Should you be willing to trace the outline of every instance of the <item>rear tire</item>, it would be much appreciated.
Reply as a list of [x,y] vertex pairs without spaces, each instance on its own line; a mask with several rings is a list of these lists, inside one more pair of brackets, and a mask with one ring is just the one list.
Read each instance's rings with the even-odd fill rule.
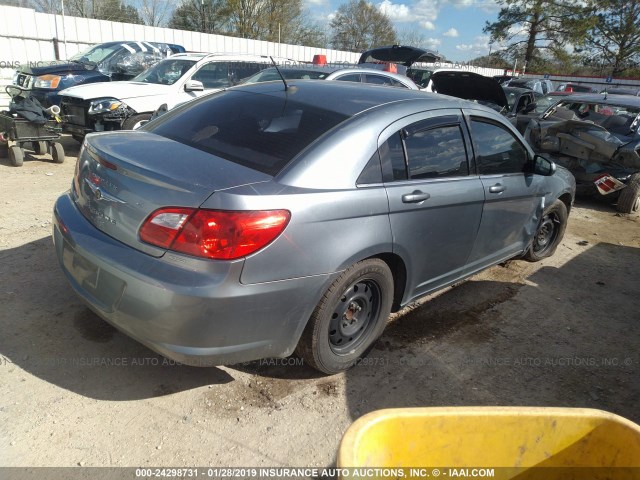
[[563,237],[566,228],[568,216],[566,205],[561,200],[557,200],[545,210],[531,245],[522,258],[532,262],[537,262],[554,254]]
[[327,290],[314,311],[299,341],[296,351],[310,366],[326,374],[335,374],[350,368],[371,349],[385,327],[390,313],[394,294],[394,283],[392,274],[386,263],[379,259],[369,259],[354,264],[342,273]]
[[24,158],[24,154],[22,148],[17,145],[9,147],[9,151],[8,153],[9,159],[12,165],[16,167],[19,167],[23,165]]
[[140,127],[143,121],[147,121],[151,118],[151,114],[139,114],[131,117],[125,120],[122,125],[122,130],[132,130],[136,129]]
[[622,213],[626,213],[628,214],[640,212],[640,172],[632,175],[628,182],[626,187],[620,191],[620,192],[617,204],[617,210]]
[[54,142],[51,147],[51,152],[52,158],[55,163],[63,163],[65,159],[65,154],[63,146],[59,143],[58,142]]

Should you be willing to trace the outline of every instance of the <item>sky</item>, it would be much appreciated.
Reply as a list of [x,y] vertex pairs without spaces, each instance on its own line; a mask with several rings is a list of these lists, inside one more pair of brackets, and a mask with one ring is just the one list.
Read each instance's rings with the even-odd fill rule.
[[[489,53],[489,36],[482,32],[486,21],[492,22],[496,20],[500,8],[495,0],[369,0],[369,2],[388,15],[401,38],[404,33],[411,33],[413,38],[421,38],[424,42],[420,45],[412,45],[436,50],[452,61],[463,62]],[[348,0],[304,0],[307,9],[312,18],[322,24],[328,23],[340,5]]]

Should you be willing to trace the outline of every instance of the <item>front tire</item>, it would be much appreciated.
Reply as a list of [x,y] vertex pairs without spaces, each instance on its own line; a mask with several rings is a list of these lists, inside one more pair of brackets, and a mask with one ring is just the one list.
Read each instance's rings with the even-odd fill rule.
[[532,262],[537,262],[554,254],[564,235],[566,229],[568,214],[566,206],[561,200],[557,200],[544,211],[542,218],[534,237],[533,242],[524,256],[525,259]]
[[393,276],[387,264],[381,260],[373,258],[356,263],[342,273],[332,284],[322,298],[313,313],[303,333],[296,350],[298,355],[314,368],[326,374],[334,374],[348,369],[356,364],[357,360],[369,351],[385,328],[392,306],[394,287]]
[[626,187],[620,191],[620,192],[617,204],[617,210],[622,213],[626,213],[628,214],[640,212],[640,173],[636,173],[631,176]]
[[151,114],[140,114],[136,115],[131,116],[133,117],[128,118],[123,122],[122,127],[123,130],[134,130],[138,128],[142,125],[142,122],[147,121],[151,118]]

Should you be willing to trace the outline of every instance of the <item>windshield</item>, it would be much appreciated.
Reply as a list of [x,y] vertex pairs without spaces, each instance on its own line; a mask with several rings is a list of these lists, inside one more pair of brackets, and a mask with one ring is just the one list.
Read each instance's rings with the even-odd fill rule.
[[552,105],[562,99],[562,96],[556,95],[548,95],[546,96],[540,97],[536,100],[536,104],[535,113],[542,113],[548,109]]
[[433,71],[429,70],[412,68],[408,68],[406,75],[412,80],[419,86],[423,88],[426,88],[433,73]]
[[133,79],[133,81],[156,84],[172,85],[182,77],[196,62],[195,60],[175,59],[166,59],[156,64]]
[[107,46],[103,44],[94,46],[71,57],[69,61],[75,61],[83,63],[93,63],[98,64],[114,53],[122,48],[122,44],[114,44]]
[[[311,79],[315,80],[320,79],[325,79],[331,72],[320,69],[279,69],[285,79]],[[280,76],[275,68],[268,68],[246,79],[242,83],[248,84],[264,82],[268,81],[281,80]]]
[[512,110],[515,103],[519,95],[517,91],[511,91],[504,89],[506,98],[507,98],[507,102],[509,107],[509,110]]
[[229,90],[213,95],[202,97],[176,109],[145,125],[143,129],[212,154],[233,162],[270,175],[275,175],[293,158],[320,136],[349,117],[311,104],[300,103],[286,98]]

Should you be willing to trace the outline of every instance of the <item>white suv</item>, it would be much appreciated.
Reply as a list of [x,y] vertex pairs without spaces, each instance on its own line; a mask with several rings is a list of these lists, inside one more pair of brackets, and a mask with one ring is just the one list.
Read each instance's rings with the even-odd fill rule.
[[[156,64],[130,81],[112,82],[82,85],[69,88],[61,92],[61,106],[64,130],[72,134],[77,140],[81,140],[86,133],[109,130],[133,129],[149,119],[154,111],[164,104],[169,108],[197,97],[203,94],[215,91],[231,86],[263,69],[273,65],[270,57],[253,55],[227,54],[184,53],[174,55]],[[294,60],[275,58],[277,64],[296,64]]]

